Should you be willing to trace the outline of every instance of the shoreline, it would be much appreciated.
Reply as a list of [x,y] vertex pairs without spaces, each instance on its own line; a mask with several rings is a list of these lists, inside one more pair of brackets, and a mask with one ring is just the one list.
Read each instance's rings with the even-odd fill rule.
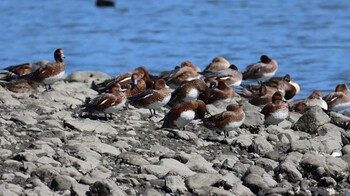
[[[350,192],[349,176],[350,150],[350,137],[348,131],[349,116],[333,112],[328,113],[317,107],[313,108],[304,114],[290,112],[289,117],[277,126],[264,126],[264,119],[258,108],[243,100],[237,100],[245,110],[247,116],[243,126],[236,131],[232,131],[227,139],[220,135],[203,127],[198,120],[191,122],[184,131],[158,129],[161,125],[159,121],[169,109],[163,108],[158,112],[161,116],[148,119],[149,113],[147,109],[132,109],[119,111],[112,120],[106,121],[101,119],[73,118],[72,114],[77,106],[83,103],[86,97],[93,97],[98,93],[90,88],[92,81],[98,78],[103,80],[110,76],[100,72],[72,72],[65,81],[54,83],[52,91],[45,91],[41,86],[37,92],[13,93],[1,87],[0,147],[1,161],[0,195],[21,195],[25,194],[52,195],[84,195],[88,194],[113,195],[216,195],[252,195],[279,194],[283,195],[340,194]],[[215,115],[224,109],[208,106],[210,113]]]

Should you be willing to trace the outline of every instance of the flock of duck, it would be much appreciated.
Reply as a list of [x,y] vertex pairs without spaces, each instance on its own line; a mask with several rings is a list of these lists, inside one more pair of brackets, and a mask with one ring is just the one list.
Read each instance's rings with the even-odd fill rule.
[[[236,66],[231,64],[223,57],[217,57],[202,71],[195,65],[189,61],[185,61],[171,70],[160,73],[156,76],[149,73],[145,67],[139,67],[131,71],[106,80],[100,83],[92,83],[91,88],[97,91],[98,95],[91,99],[87,99],[73,116],[82,117],[96,113],[103,113],[106,117],[131,105],[137,108],[146,108],[150,110],[150,117],[157,115],[156,111],[162,107],[166,107],[170,109],[162,120],[162,128],[178,129],[183,128],[194,119],[201,119],[205,127],[223,133],[228,137],[228,132],[241,126],[245,119],[245,113],[239,104],[231,102],[234,97],[246,98],[251,104],[261,107],[261,112],[265,117],[265,125],[278,124],[287,118],[289,111],[294,111],[302,113],[314,106],[321,106],[324,110],[341,111],[350,106],[350,93],[346,84],[337,84],[335,91],[325,96],[321,91],[314,91],[308,98],[297,100],[291,100],[300,91],[300,87],[288,74],[283,77],[274,77],[278,67],[278,62],[263,54],[259,61],[247,66],[241,73]],[[52,84],[65,77],[65,65],[63,49],[57,49],[54,53],[55,63],[40,61],[36,63],[27,63],[4,68],[0,84],[9,90],[15,92],[37,89],[41,85],[45,85],[46,90],[50,90]],[[221,105],[226,106],[226,111],[215,115],[207,114],[206,104]],[[256,85],[242,85],[242,80],[257,81]],[[240,86],[240,90],[234,90]]]

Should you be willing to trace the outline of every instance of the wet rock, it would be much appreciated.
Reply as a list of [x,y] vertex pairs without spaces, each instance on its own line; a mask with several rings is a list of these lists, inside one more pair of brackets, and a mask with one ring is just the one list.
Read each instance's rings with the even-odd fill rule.
[[321,107],[316,106],[314,107],[313,107],[302,115],[299,119],[294,125],[294,129],[306,132],[312,134],[316,133],[316,130],[321,126],[325,124],[330,122],[330,119],[328,115],[323,111]]
[[167,176],[165,179],[165,187],[173,193],[184,194],[186,191],[187,193],[187,189],[183,179],[179,176]]

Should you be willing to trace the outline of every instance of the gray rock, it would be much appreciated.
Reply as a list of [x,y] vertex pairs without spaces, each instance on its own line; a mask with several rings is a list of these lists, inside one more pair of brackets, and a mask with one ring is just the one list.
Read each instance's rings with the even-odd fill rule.
[[149,165],[150,163],[140,155],[136,153],[131,152],[128,152],[120,154],[118,158],[122,159],[123,163],[129,164],[132,165],[140,166],[145,165]]
[[292,151],[301,152],[301,153],[305,153],[309,151],[316,151],[325,152],[325,148],[321,141],[320,141],[317,139],[302,139],[304,140],[300,140],[292,141],[291,146]]
[[345,130],[343,130],[337,126],[336,126],[333,124],[328,123],[328,124],[323,125],[317,129],[317,132],[319,136],[317,138],[323,145],[326,153],[329,154],[330,154],[335,151],[340,151],[342,148],[342,141],[341,132]]
[[21,105],[21,103],[18,99],[14,99],[11,95],[13,93],[6,90],[1,86],[0,87],[0,91],[1,95],[0,98],[0,102],[4,104],[5,105],[17,106]]
[[346,175],[347,175],[348,167],[349,167],[348,163],[340,158],[333,157],[331,156],[327,156],[326,161],[326,166],[327,164],[326,171],[326,172],[332,176],[332,177],[337,179],[342,178]]
[[279,172],[285,174],[287,176],[288,180],[292,182],[296,182],[302,180],[303,178],[302,174],[300,172],[297,168],[295,164],[290,161],[283,161],[279,166]]
[[328,115],[323,111],[321,107],[316,106],[314,107],[313,107],[302,115],[299,119],[294,125],[294,129],[306,132],[312,134],[316,133],[316,130],[321,126],[325,124],[330,122],[330,119]]
[[326,158],[320,154],[319,154],[315,152],[310,152],[312,151],[305,153],[300,163],[300,164],[305,170],[310,172],[311,171],[315,170],[320,167],[326,168]]
[[261,110],[261,108],[257,106],[251,104],[247,101],[241,101],[240,104],[242,109],[246,112],[252,112],[250,111],[256,112],[260,112]]
[[59,175],[54,177],[50,185],[50,188],[56,191],[59,191],[70,190],[72,186],[72,181],[74,181],[75,180],[68,176],[63,176]]
[[302,115],[302,114],[295,112],[289,112],[288,114],[288,118],[287,116],[286,120],[294,124],[296,122],[297,122]]
[[253,144],[251,146],[252,151],[258,154],[262,154],[263,155],[269,152],[274,150],[272,145],[267,141],[265,137],[261,136],[257,136],[253,141]]
[[186,164],[187,167],[193,171],[201,173],[218,173],[212,166],[213,164],[204,159],[200,154],[192,154],[191,158],[190,158]]
[[244,122],[243,125],[247,127],[252,127],[263,126],[264,124],[265,118],[264,120],[264,115],[259,112],[255,111],[245,111],[246,117]]
[[100,181],[104,179],[110,178],[112,174],[112,171],[102,166],[97,166],[86,175],[85,175],[82,177],[80,182],[84,183],[85,184],[92,184],[96,182],[96,181]]
[[12,151],[10,150],[4,149],[0,149],[0,159],[5,159],[12,155]]
[[59,172],[53,167],[48,165],[45,165],[41,166],[32,171],[31,176],[33,177],[37,177],[42,181],[48,184],[52,181],[54,177],[59,175]]
[[90,193],[91,195],[102,196],[126,196],[127,194],[118,187],[113,180],[105,179],[104,180],[95,182],[94,184],[90,186]]
[[198,139],[198,136],[196,135],[197,134],[189,131],[181,131],[175,130],[171,132],[173,133],[175,138],[186,140],[190,140],[188,141]]
[[24,195],[24,189],[21,187],[17,185],[5,182],[4,182],[0,184],[0,195],[3,196],[13,196]]
[[116,136],[118,133],[118,131],[110,125],[107,123],[103,123],[98,121],[87,119],[82,119],[76,120],[78,119],[73,119],[71,120],[67,120],[65,123],[65,125],[71,128],[81,132],[88,132],[96,134],[103,134],[109,136]]
[[204,187],[211,186],[220,182],[223,182],[224,180],[222,176],[223,175],[218,174],[202,173],[198,173],[196,174],[191,176],[187,178],[186,183],[189,189],[193,190],[198,189]]
[[249,146],[251,146],[253,143],[252,139],[252,135],[250,134],[243,134],[245,135],[241,135],[237,136],[237,138],[235,142],[235,144],[239,146],[240,148],[245,149],[247,150]]
[[77,82],[90,83],[92,80],[103,81],[110,78],[110,76],[102,72],[92,71],[76,71],[78,72],[74,72],[67,76],[66,80],[69,82]]
[[233,193],[236,195],[245,196],[253,196],[254,194],[249,188],[245,186],[240,182],[241,183],[235,183],[232,188],[231,191]]
[[159,144],[155,144],[157,145],[152,145],[150,149],[151,152],[157,155],[170,154],[176,153],[174,151],[166,147]]
[[186,186],[183,179],[179,176],[167,176],[165,179],[165,187],[173,193],[177,193],[184,194],[187,190]]
[[187,177],[196,174],[196,173],[192,171],[184,164],[174,159],[161,159],[160,161],[160,165],[165,167],[169,169],[171,174],[179,175],[183,177]]
[[141,173],[144,174],[152,174],[158,177],[159,178],[164,178],[170,171],[170,169],[164,166],[158,165],[142,165],[140,169]]
[[261,190],[265,189],[269,187],[268,185],[260,175],[254,174],[248,174],[244,179],[243,184],[249,188],[252,192],[256,193],[260,191]]
[[219,188],[215,187],[211,187],[207,186],[208,187],[202,187],[198,189],[193,190],[193,192],[195,195],[202,196],[212,195],[219,196],[234,196],[234,194],[232,192],[224,190],[224,189]]
[[164,194],[157,191],[156,189],[152,188],[146,188],[146,189],[143,194],[145,196],[163,196]]
[[279,166],[279,163],[276,161],[270,159],[264,158],[260,158],[255,161],[256,165],[261,167],[262,169],[263,167],[266,172],[273,171]]
[[244,176],[248,169],[248,166],[240,162],[237,162],[232,169],[237,175],[239,177],[240,177]]
[[342,149],[343,154],[350,154],[350,145],[345,145]]

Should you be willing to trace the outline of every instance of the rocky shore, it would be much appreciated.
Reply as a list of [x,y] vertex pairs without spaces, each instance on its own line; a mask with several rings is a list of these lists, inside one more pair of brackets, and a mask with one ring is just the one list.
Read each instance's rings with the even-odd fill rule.
[[[66,80],[55,83],[52,90],[46,91],[40,87],[37,92],[13,93],[0,86],[0,195],[8,196],[17,195],[170,195],[321,195],[344,194],[350,192],[349,175],[350,151],[349,113],[342,114],[324,111],[317,106],[302,114],[290,112],[287,119],[278,125],[264,126],[264,116],[260,113],[260,109],[244,100],[236,99],[242,106],[246,113],[246,119],[243,126],[236,131],[231,131],[227,138],[203,127],[199,120],[191,122],[184,131],[158,129],[161,125],[160,121],[168,109],[164,108],[158,112],[160,116],[149,118],[149,110],[130,107],[115,114],[113,119],[106,121],[102,115],[89,118],[75,118],[71,115],[84,101],[86,97],[94,97],[97,93],[90,89],[91,81],[108,79],[106,74],[94,72],[77,72],[68,76]],[[219,113],[225,109],[207,105],[211,114]]]

